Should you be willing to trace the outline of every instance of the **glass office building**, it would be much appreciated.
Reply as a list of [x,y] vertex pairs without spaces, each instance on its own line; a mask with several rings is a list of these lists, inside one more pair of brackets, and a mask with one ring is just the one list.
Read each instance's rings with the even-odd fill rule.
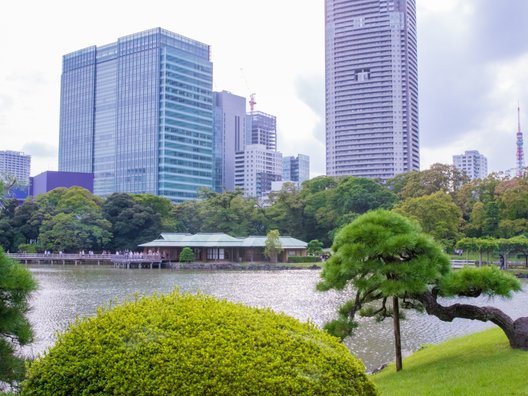
[[309,180],[310,166],[310,157],[299,153],[297,157],[289,156],[283,157],[283,171],[282,180],[296,182],[298,186],[301,186],[304,181]]
[[115,192],[146,193],[164,196],[177,202],[196,198],[200,187],[213,188],[213,114],[212,69],[209,46],[160,28],[156,28],[120,38],[114,43],[98,47],[94,46],[64,55],[61,88],[59,171],[94,173],[94,194],[107,195]]
[[415,0],[325,0],[326,82],[326,173],[331,176],[350,175],[385,180],[401,173],[419,169],[418,92],[416,22],[416,9]]

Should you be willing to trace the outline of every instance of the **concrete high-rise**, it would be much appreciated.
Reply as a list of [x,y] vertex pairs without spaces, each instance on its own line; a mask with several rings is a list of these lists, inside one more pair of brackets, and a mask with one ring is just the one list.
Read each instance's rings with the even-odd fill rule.
[[213,188],[213,114],[212,69],[209,46],[160,28],[156,28],[120,38],[114,43],[98,47],[92,46],[64,56],[61,84],[59,171],[94,173],[94,194],[107,195],[114,192],[145,193],[164,196],[177,202],[196,198],[200,187]]
[[466,173],[466,174],[471,180],[478,179],[482,179],[486,178],[488,174],[487,163],[487,158],[476,150],[469,150],[462,154],[453,156],[453,165],[458,169]]
[[416,19],[416,0],[325,0],[326,54],[326,175],[351,175],[385,180],[401,173],[419,169],[418,94]]
[[278,151],[267,149],[265,145],[261,144],[248,144],[243,151],[237,152],[236,156],[235,171],[235,186],[243,190],[246,197],[255,197],[259,198],[272,189],[272,182],[282,180],[282,154]]
[[238,96],[226,91],[214,92],[214,128],[215,132],[214,145],[215,167],[215,189],[217,192],[230,191],[234,191],[235,187],[235,153],[243,151],[245,146],[246,98]]
[[0,181],[15,182],[16,185],[21,186],[29,186],[31,156],[22,152],[7,150],[4,151],[0,151]]

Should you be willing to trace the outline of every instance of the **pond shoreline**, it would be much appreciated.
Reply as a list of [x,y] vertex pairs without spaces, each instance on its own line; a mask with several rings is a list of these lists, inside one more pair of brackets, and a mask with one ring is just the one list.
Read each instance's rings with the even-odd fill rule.
[[264,270],[268,271],[281,270],[301,270],[305,269],[314,270],[319,270],[322,268],[315,264],[308,263],[304,265],[285,263],[278,263],[274,264],[268,263],[233,263],[229,262],[217,263],[204,263],[196,262],[188,263],[170,262],[168,263],[164,263],[163,268],[179,270],[246,270],[253,271]]

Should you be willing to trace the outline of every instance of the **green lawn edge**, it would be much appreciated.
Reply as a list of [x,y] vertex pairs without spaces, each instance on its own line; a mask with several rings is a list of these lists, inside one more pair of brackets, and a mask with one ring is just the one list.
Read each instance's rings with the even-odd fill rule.
[[528,351],[512,350],[504,333],[498,327],[482,332],[450,340],[441,344],[426,346],[403,361],[403,370],[397,373],[393,364],[378,373],[368,376],[376,385],[382,395],[508,395],[528,395],[528,382],[527,378],[528,362]]

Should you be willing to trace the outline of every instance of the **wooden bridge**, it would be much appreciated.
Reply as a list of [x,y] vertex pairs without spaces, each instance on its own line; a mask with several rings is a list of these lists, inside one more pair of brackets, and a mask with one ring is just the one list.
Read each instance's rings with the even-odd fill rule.
[[162,267],[162,260],[159,254],[80,254],[61,253],[7,253],[8,256],[24,264],[60,264],[64,265],[68,264],[73,265],[112,265],[118,268],[160,268]]

